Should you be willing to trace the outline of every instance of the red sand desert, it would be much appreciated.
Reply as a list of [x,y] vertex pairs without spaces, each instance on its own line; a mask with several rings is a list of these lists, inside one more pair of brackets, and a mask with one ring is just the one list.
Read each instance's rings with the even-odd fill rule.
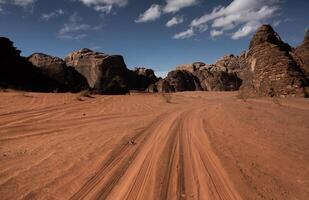
[[158,94],[135,94],[119,96],[94,96],[94,98],[83,97],[78,94],[49,94],[14,92],[1,92],[0,99],[0,200],[35,199],[112,199],[143,199],[147,200],[170,199],[243,199],[247,200],[256,199],[309,199],[309,100],[300,98],[273,99],[269,98],[251,99],[242,99],[237,97],[237,93],[189,92],[166,95]]

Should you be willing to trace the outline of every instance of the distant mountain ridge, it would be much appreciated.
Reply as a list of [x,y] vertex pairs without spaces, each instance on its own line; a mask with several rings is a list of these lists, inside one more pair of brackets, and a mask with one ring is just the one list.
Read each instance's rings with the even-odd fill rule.
[[152,92],[210,91],[238,91],[247,97],[262,96],[308,96],[309,62],[309,32],[307,32],[303,44],[294,49],[284,42],[270,25],[262,25],[254,35],[249,45],[249,49],[239,56],[229,55],[223,57],[214,64],[207,64],[200,62],[179,66],[170,72],[164,79],[156,77],[152,69],[142,68],[128,69],[122,56],[118,55],[110,55],[85,48],[71,53],[63,60],[59,58],[40,53],[35,53],[26,58],[20,56],[20,51],[16,49],[8,38],[0,37],[0,87],[32,91],[48,92],[52,91],[69,92],[77,92],[88,89],[100,94],[125,94],[132,90]]

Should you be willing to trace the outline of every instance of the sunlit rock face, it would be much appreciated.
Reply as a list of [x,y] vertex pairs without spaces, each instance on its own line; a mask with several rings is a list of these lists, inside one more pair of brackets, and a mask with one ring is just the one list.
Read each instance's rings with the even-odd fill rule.
[[292,49],[288,44],[284,43],[276,32],[268,25],[262,25],[252,38],[249,49],[245,58],[246,67],[243,73],[243,83],[240,89],[241,94],[249,96],[306,96],[307,92],[308,82],[300,67],[291,55]]

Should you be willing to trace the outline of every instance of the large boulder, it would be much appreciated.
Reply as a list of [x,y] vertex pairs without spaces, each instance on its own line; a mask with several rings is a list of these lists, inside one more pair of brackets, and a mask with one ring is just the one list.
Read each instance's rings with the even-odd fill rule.
[[168,93],[172,92],[193,91],[197,91],[201,90],[201,87],[198,78],[193,75],[193,74],[186,70],[175,70],[168,73],[167,77],[156,82],[156,83],[149,86],[146,91],[151,92],[159,92]]
[[197,77],[196,77],[191,73],[185,70],[176,70],[169,72],[167,76],[164,80],[168,82],[169,87],[174,88],[171,90],[177,92],[186,91],[197,91],[201,90],[200,82],[199,81]]
[[245,63],[246,61],[246,69],[243,78],[243,84],[240,89],[241,95],[252,96],[284,96],[288,95],[297,96],[305,96],[308,84],[307,80],[302,71],[290,54],[291,48],[288,44],[284,43],[276,32],[268,25],[263,25],[255,34],[250,44],[249,50],[246,54]]
[[234,91],[238,90],[242,83],[242,80],[238,77],[236,73],[217,70],[219,71],[211,71],[207,69],[202,69],[204,70],[198,70],[193,73],[199,80],[201,86],[204,91]]
[[38,68],[34,66],[23,57],[19,56],[21,52],[14,47],[12,42],[8,38],[0,37],[0,87],[17,89],[22,90],[44,92],[61,91],[65,91],[65,87],[64,85],[53,80],[43,74]]
[[160,79],[160,80],[155,83],[156,84],[151,84],[146,90],[147,92],[151,92],[151,93],[155,92],[164,93],[168,93],[175,92],[175,88],[171,85],[170,85],[169,81],[168,81],[164,79]]
[[97,52],[87,49],[82,49],[75,52],[70,53],[65,59],[66,65],[74,68],[86,78],[89,85],[92,89],[100,93],[109,94],[123,94],[128,92],[129,88],[129,71],[126,66],[122,56],[118,55],[110,55],[103,53]]
[[211,70],[214,71],[222,71],[233,72],[237,71],[241,68],[239,58],[238,56],[235,56],[232,54],[228,55],[227,55],[219,59],[214,65],[216,70]]
[[35,53],[30,56],[26,59],[30,62],[35,66],[39,68],[43,74],[56,81],[66,86],[69,91],[77,92],[78,91],[84,90],[89,88],[86,78],[83,76],[72,67],[67,67],[65,62],[61,59],[57,57],[55,57],[40,53]]
[[180,65],[176,67],[176,70],[181,70],[186,71],[192,73],[196,71],[197,70],[201,69],[203,67],[207,67],[207,65],[205,63],[201,62],[195,62],[191,64],[186,64]]
[[154,71],[151,69],[143,67],[137,67],[133,69],[132,73],[130,73],[130,79],[129,81],[130,89],[136,90],[140,90],[142,91],[147,90],[147,89],[149,86],[154,84],[159,80],[155,75]]
[[294,52],[296,59],[298,62],[301,68],[305,74],[308,80],[309,78],[309,30],[308,30],[304,39],[303,43],[298,47],[294,50]]

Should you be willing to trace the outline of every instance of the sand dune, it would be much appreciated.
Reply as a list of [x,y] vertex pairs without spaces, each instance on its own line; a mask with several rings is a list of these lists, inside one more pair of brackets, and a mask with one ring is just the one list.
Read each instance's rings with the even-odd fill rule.
[[237,93],[187,92],[168,95],[154,94],[135,94],[123,96],[96,96],[92,98],[82,97],[77,94],[49,94],[14,92],[0,93],[0,200],[21,199],[150,199],[305,199],[309,199],[309,100],[297,98],[277,99],[254,99],[246,100],[237,98]]

